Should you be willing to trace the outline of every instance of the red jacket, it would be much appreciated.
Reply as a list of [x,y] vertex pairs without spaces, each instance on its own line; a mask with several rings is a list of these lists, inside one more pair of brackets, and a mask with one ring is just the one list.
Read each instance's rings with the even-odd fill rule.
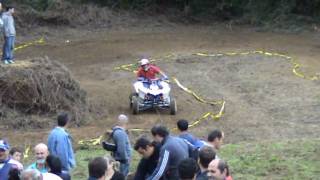
[[154,65],[149,65],[149,67],[148,71],[143,71],[145,70],[141,67],[139,68],[137,73],[137,77],[143,77],[147,79],[154,79],[156,78],[156,74],[159,74],[161,70],[160,69],[160,68]]

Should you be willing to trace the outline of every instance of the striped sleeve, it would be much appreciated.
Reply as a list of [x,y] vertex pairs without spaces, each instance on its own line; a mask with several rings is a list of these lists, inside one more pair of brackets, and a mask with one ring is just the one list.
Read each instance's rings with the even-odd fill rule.
[[165,150],[162,156],[161,157],[160,161],[158,163],[157,167],[153,173],[148,179],[151,180],[159,180],[163,175],[165,170],[166,170],[168,162],[169,162],[170,152],[166,150]]

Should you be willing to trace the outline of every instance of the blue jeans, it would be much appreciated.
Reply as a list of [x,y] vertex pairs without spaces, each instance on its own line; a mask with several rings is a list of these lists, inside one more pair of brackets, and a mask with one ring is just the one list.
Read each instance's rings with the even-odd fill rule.
[[15,36],[10,36],[8,37],[4,37],[4,42],[3,49],[2,60],[13,60],[13,54],[14,48]]
[[129,173],[129,165],[130,167],[129,163],[120,163],[120,172],[126,177]]

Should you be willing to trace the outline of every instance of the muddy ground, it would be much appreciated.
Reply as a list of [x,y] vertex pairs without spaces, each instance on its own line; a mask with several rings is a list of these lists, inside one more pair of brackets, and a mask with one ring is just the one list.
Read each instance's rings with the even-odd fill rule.
[[[264,32],[257,32],[249,27],[228,27],[223,25],[211,26],[188,26],[172,25],[152,28],[139,28],[111,30],[106,28],[94,31],[67,29],[50,30],[51,33],[46,36],[46,45],[28,47],[16,53],[17,61],[22,61],[27,58],[47,56],[51,59],[64,63],[71,71],[75,78],[88,93],[88,99],[93,108],[92,115],[95,119],[85,126],[70,129],[75,140],[94,137],[101,134],[112,125],[117,115],[121,113],[129,114],[132,128],[149,128],[156,123],[162,122],[171,127],[175,126],[176,119],[184,118],[192,122],[207,112],[217,112],[220,108],[200,103],[173,84],[173,93],[177,100],[178,106],[178,113],[174,117],[163,111],[150,111],[137,115],[130,115],[128,97],[132,89],[131,85],[135,78],[134,74],[130,72],[113,70],[117,66],[136,62],[140,57],[150,57],[161,60],[156,62],[170,77],[177,77],[182,84],[198,93],[205,98],[211,100],[226,100],[225,114],[217,122],[209,118],[190,130],[201,137],[205,137],[208,131],[219,128],[225,131],[227,143],[234,143],[244,141],[271,139],[305,138],[320,137],[318,130],[320,126],[320,81],[310,81],[295,76],[292,72],[292,64],[283,58],[257,55],[210,57],[202,57],[193,55],[193,53],[202,52],[216,53],[221,52],[239,52],[255,50],[262,50],[287,54],[296,58],[302,65],[302,73],[313,75],[320,71],[320,45],[318,32],[310,32],[298,34],[284,34]],[[45,139],[49,129],[8,130],[2,129],[1,136],[7,136],[12,142],[35,143]],[[17,37],[21,42],[37,38],[38,36]],[[167,54],[174,54],[169,61],[161,61]]]

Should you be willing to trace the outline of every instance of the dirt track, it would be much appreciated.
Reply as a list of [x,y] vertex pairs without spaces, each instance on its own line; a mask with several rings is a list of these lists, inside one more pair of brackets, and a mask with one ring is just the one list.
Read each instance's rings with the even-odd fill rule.
[[[177,77],[183,84],[209,99],[215,100],[226,99],[226,114],[218,121],[207,120],[191,130],[200,136],[205,136],[208,131],[215,128],[222,128],[226,133],[226,142],[232,142],[278,138],[320,137],[318,131],[320,124],[320,85],[319,81],[308,81],[293,75],[291,63],[283,59],[256,55],[213,58],[192,56],[194,52],[209,52],[213,53],[234,51],[239,52],[251,50],[263,50],[284,53],[296,57],[303,66],[301,70],[310,75],[320,71],[319,51],[320,46],[318,33],[308,33],[297,35],[293,35],[257,32],[247,28],[200,27],[190,26],[174,26],[158,30],[137,28],[132,30],[112,31],[103,31],[91,33],[82,32],[77,35],[72,35],[73,31],[66,31],[61,37],[49,36],[46,45],[27,48],[17,52],[17,60],[23,59],[27,57],[48,56],[66,64],[83,87],[88,93],[89,100],[94,108],[93,112],[98,118],[85,127],[71,129],[75,139],[94,137],[100,134],[112,124],[112,120],[120,113],[130,114],[128,106],[128,99],[131,89],[131,84],[134,80],[134,74],[124,71],[114,71],[114,67],[124,64],[132,63],[141,57],[151,57],[160,58],[172,52],[176,55],[171,62],[156,62],[168,75]],[[131,127],[148,128],[157,122],[163,122],[173,127],[177,119],[184,118],[192,121],[209,111],[217,111],[219,107],[212,107],[200,103],[174,85],[173,91],[178,103],[178,112],[177,116],[171,116],[166,113],[147,112],[137,116],[130,115]],[[45,139],[46,130],[42,130],[40,134],[36,135],[32,132],[17,132],[28,137],[36,137]]]

